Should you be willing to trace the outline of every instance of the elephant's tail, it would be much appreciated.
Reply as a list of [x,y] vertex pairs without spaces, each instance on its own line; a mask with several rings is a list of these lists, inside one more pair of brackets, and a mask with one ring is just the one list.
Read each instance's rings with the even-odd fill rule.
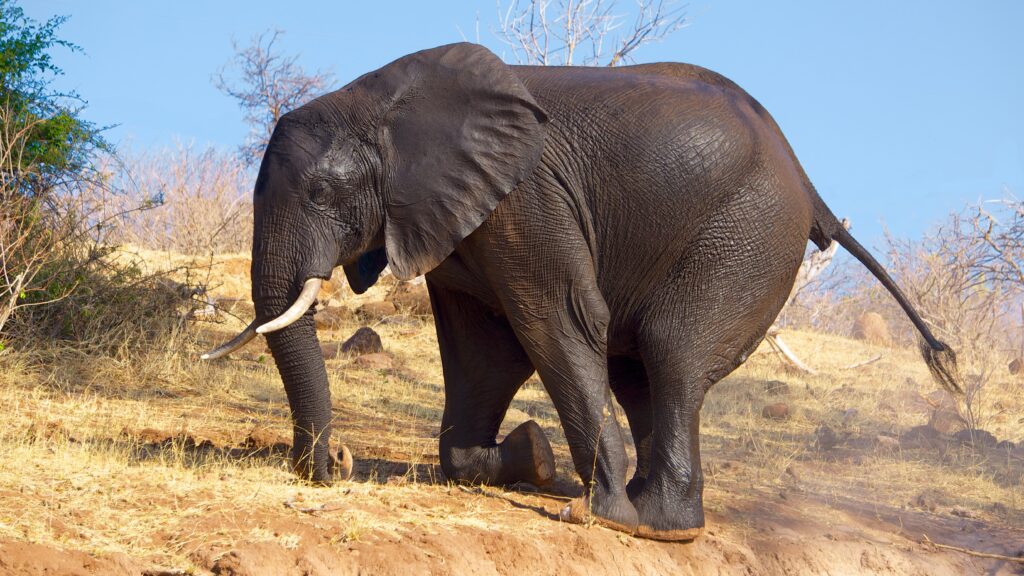
[[923,337],[920,348],[926,363],[932,375],[940,385],[952,393],[962,393],[961,378],[955,353],[949,346],[936,338],[885,269],[838,221],[815,192],[816,201],[814,226],[810,238],[823,250],[833,239],[837,242],[867,268],[881,283],[896,300]]

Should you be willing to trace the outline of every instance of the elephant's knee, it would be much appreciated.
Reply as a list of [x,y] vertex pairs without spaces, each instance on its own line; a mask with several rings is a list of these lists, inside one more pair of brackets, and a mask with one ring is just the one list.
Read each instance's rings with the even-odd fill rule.
[[462,482],[502,485],[526,482],[539,486],[547,485],[554,479],[555,471],[554,456],[547,438],[537,423],[531,420],[519,425],[498,445],[461,447],[443,440],[440,445],[440,459],[442,471],[450,480]]
[[500,468],[500,461],[496,467],[492,461],[498,460],[497,448],[486,448],[478,446],[466,447],[458,447],[442,441],[440,448],[440,462],[442,471],[449,480],[458,482],[491,484],[499,480],[496,473]]

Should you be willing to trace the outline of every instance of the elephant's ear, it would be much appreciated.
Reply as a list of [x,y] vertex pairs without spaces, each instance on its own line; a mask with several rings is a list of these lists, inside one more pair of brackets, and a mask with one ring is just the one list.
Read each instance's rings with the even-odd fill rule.
[[384,247],[362,254],[354,264],[346,265],[343,268],[350,287],[355,294],[362,294],[376,283],[380,274],[388,264],[387,256]]
[[482,224],[502,199],[533,172],[543,153],[547,116],[509,66],[484,47],[461,42],[409,55],[383,68],[372,81],[383,83],[391,90],[392,104],[381,126],[380,137],[385,166],[386,223],[385,243],[392,272],[403,281],[430,271],[454,251],[455,246]]

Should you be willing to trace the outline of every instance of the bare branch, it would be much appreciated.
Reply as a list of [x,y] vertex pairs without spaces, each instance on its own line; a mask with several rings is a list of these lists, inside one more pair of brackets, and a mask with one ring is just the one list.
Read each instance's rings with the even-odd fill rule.
[[[673,1],[637,0],[637,13],[632,28],[620,35],[616,33],[623,27],[625,15],[616,11],[617,0],[559,0],[554,7],[551,0],[530,0],[522,7],[518,0],[514,0],[505,8],[498,0],[498,26],[494,33],[511,49],[513,59],[519,64],[548,65],[563,65],[614,66],[632,60],[632,53],[645,44],[660,41],[688,24],[683,6],[673,8]],[[605,63],[603,54],[607,43],[618,47]],[[554,16],[549,18],[549,7]]]
[[233,40],[234,57],[214,75],[213,82],[218,89],[237,101],[244,114],[244,119],[250,128],[250,133],[240,151],[246,162],[251,165],[259,162],[277,121],[287,112],[298,107],[326,91],[334,81],[333,74],[320,70],[308,75],[298,61],[299,55],[287,56],[281,53],[276,43],[283,34],[280,30],[262,32],[252,38],[249,45],[241,47]]

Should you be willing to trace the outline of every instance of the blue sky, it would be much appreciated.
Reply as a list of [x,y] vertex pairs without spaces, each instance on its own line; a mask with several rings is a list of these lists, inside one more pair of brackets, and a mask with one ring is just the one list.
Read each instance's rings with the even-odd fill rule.
[[[644,46],[636,55],[637,61],[686,61],[714,69],[739,83],[774,115],[822,196],[838,215],[851,217],[857,237],[878,248],[885,226],[899,236],[916,237],[951,211],[982,198],[1024,193],[1024,49],[1020,42],[1024,3],[1012,0],[963,2],[912,0],[804,1],[696,0],[686,5],[691,24],[660,44]],[[90,103],[84,115],[100,125],[119,124],[107,134],[112,141],[138,149],[172,145],[176,141],[233,148],[243,141],[247,130],[233,101],[215,90],[210,76],[232,57],[232,37],[244,44],[255,34],[274,27],[286,32],[280,46],[309,68],[331,68],[340,84],[412,51],[464,39],[475,40],[478,17],[481,42],[502,55],[504,47],[491,31],[498,19],[494,0],[303,2],[300,9],[278,1],[192,1],[34,0],[22,3],[28,15],[40,20],[57,13],[71,16],[60,36],[83,46],[85,54],[56,53],[56,61],[67,73],[58,85],[76,90]],[[632,9],[633,0],[618,0],[624,10]]]

